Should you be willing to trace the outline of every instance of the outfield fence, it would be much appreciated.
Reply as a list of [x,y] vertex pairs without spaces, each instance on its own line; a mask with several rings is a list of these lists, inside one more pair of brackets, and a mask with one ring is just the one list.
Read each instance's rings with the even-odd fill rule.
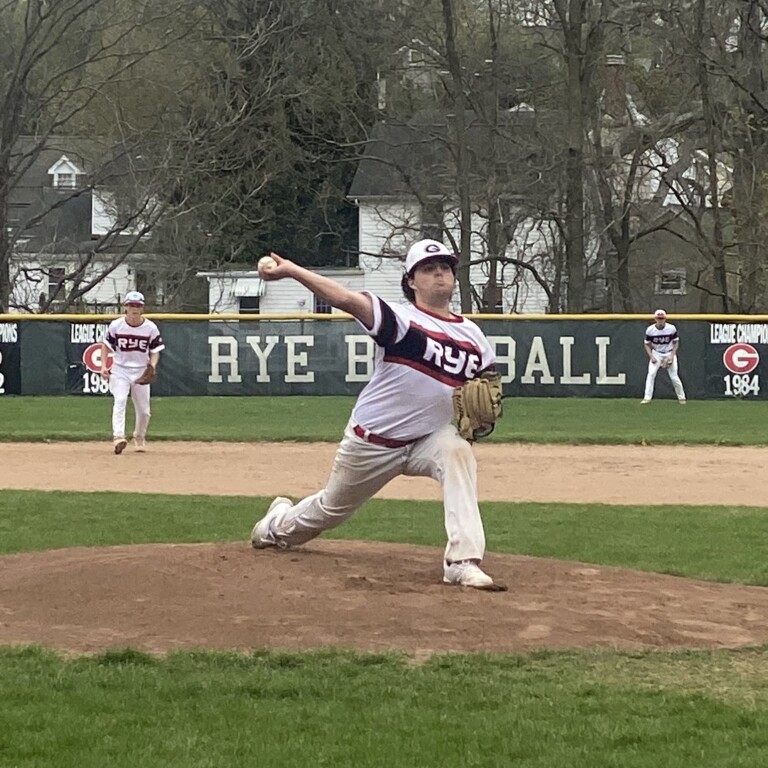
[[[346,315],[155,315],[147,315],[159,325],[166,347],[161,356],[159,382],[152,387],[154,395],[355,395],[372,376],[375,345],[356,321]],[[507,396],[641,397],[647,368],[643,332],[652,321],[645,315],[473,315],[495,348]],[[102,339],[113,315],[0,315],[0,395],[56,395],[105,396],[109,389],[100,376]],[[765,399],[768,351],[768,316],[726,315],[670,315],[669,319],[678,329],[680,374],[690,399],[734,398]],[[660,371],[655,389],[659,398],[675,397],[667,376]],[[461,355],[461,349],[446,354]]]

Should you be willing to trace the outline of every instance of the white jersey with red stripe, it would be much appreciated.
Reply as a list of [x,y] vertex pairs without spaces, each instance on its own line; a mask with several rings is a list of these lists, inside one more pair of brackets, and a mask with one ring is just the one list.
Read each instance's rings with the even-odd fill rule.
[[352,414],[352,420],[372,433],[389,439],[407,441],[418,439],[448,425],[453,418],[452,391],[496,363],[493,349],[483,333],[475,323],[459,315],[443,318],[411,304],[389,304],[378,297],[368,294],[372,299],[374,315],[373,328],[365,330],[377,343],[374,372],[370,381],[361,392]]
[[663,355],[671,353],[674,349],[675,343],[678,339],[678,333],[676,327],[670,323],[665,323],[664,328],[658,328],[655,324],[651,325],[646,329],[645,336],[645,343],[651,347],[653,351]]
[[103,342],[114,352],[113,365],[133,370],[143,370],[149,361],[149,354],[162,351],[165,347],[157,325],[151,320],[144,318],[142,324],[135,327],[128,324],[125,315],[111,322]]

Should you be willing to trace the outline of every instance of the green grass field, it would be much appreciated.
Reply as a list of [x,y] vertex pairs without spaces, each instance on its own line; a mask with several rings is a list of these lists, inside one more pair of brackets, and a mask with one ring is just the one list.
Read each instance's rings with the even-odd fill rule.
[[[352,768],[443,768],[452,764],[490,768],[727,768],[768,766],[768,647],[738,650],[646,652],[543,652],[524,655],[438,655],[420,664],[402,654],[359,654],[336,651],[224,653],[183,652],[157,659],[130,649],[73,659],[37,648],[0,648],[0,768],[133,768],[348,766]],[[576,560],[714,580],[768,585],[768,510],[754,507],[644,506],[491,503],[482,505],[491,550]],[[244,540],[264,498],[0,491],[0,554],[81,545]],[[594,443],[693,443],[764,445],[767,405],[749,402],[655,403],[642,409],[633,400],[519,400],[511,401],[494,439]],[[171,398],[153,401],[152,439],[337,440],[352,404],[348,398]],[[106,439],[111,401],[73,398],[0,398],[0,440]],[[438,503],[373,500],[349,523],[333,532],[334,537],[443,545],[442,514]]]
[[[512,442],[592,444],[673,444],[768,445],[768,401],[692,401],[682,407],[674,400],[659,400],[642,407],[635,399],[519,398],[505,400],[505,413],[487,442]],[[261,397],[153,398],[152,403],[153,421],[150,429],[151,439],[256,441],[338,441],[351,411],[354,398],[330,397]],[[110,434],[111,399],[78,397],[0,397],[0,440],[84,440],[103,439]]]
[[[595,563],[718,581],[768,585],[768,570],[764,542],[768,540],[768,510],[756,507],[652,506],[512,503],[490,502],[482,504],[489,549],[493,551]],[[246,540],[258,512],[265,509],[271,499],[264,497],[221,497],[145,494],[44,492],[5,490],[0,515],[0,554],[67,547],[170,542],[188,543]],[[443,514],[439,503],[427,501],[407,502],[373,499],[345,525],[326,534],[329,538],[371,540],[442,547],[444,543]]]
[[764,766],[768,750],[768,699],[764,651],[659,654],[566,653],[519,656],[438,656],[416,667],[397,655],[358,655],[336,652],[298,654],[256,653],[251,655],[179,653],[161,661],[131,651],[65,661],[49,653],[29,649],[0,652],[3,681],[0,765],[94,768],[180,768],[226,766],[397,768],[448,766],[546,768],[680,768]]

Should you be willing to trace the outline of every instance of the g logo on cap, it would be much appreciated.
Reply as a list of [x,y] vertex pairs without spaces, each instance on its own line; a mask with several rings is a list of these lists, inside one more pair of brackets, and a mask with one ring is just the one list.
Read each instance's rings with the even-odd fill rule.
[[447,262],[454,264],[458,263],[458,257],[442,243],[435,240],[427,239],[416,242],[412,245],[408,251],[405,262],[405,270],[407,275],[411,275],[415,267],[422,262],[428,259],[442,258]]

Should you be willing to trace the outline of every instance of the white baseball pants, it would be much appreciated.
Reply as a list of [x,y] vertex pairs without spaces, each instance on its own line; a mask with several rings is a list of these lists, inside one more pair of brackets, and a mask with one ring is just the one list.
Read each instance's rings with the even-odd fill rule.
[[110,391],[114,399],[112,414],[112,429],[114,438],[120,438],[125,437],[125,426],[127,401],[129,394],[134,405],[135,415],[135,427],[133,437],[145,438],[150,418],[150,385],[141,385],[134,383],[141,375],[144,369],[131,369],[113,365],[110,375],[109,384]]
[[482,559],[485,549],[485,536],[477,499],[477,464],[471,446],[461,438],[453,425],[448,425],[434,433],[401,448],[390,448],[367,442],[355,435],[350,421],[338,448],[326,488],[302,500],[273,519],[271,529],[275,535],[290,545],[302,544],[316,537],[322,532],[336,527],[352,516],[360,506],[391,480],[400,475],[432,477],[442,485],[444,504],[444,520],[447,537],[445,559],[449,562],[471,559]]
[[[652,400],[654,392],[656,375],[661,366],[662,361],[673,356],[670,355],[662,355],[654,354],[652,359],[649,360],[648,370],[646,380],[644,398],[646,400]],[[671,382],[678,400],[685,401],[686,397],[682,382],[678,374],[678,363],[676,354],[672,359],[670,366],[666,368]]]

